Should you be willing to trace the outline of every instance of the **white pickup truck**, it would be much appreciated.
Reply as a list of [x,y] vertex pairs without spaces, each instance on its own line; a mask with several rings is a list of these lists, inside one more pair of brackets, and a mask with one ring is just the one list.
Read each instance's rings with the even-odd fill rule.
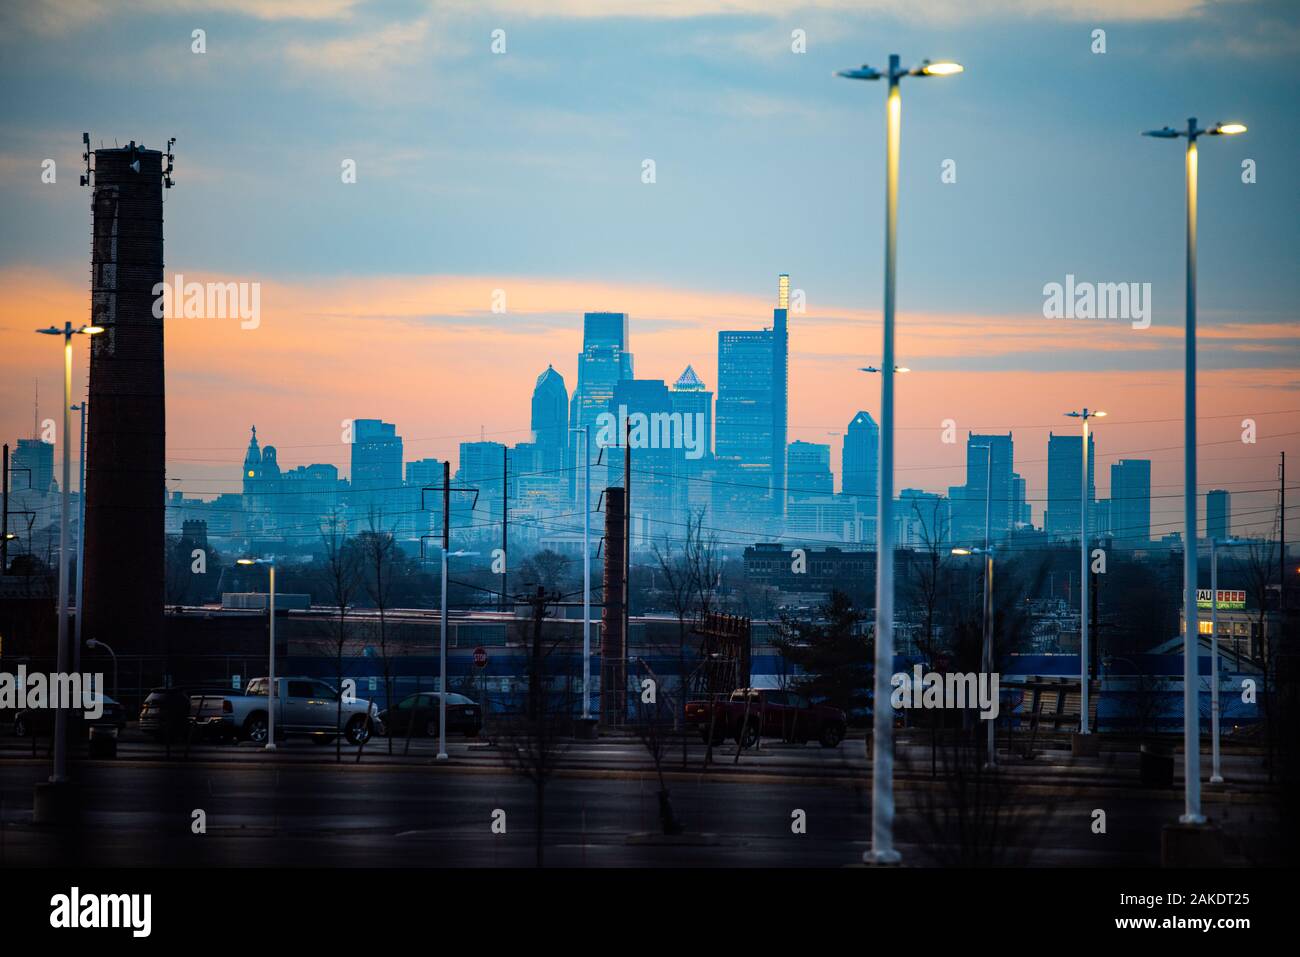
[[[363,745],[372,734],[383,730],[377,705],[360,698],[344,699],[341,705],[338,691],[323,681],[305,677],[286,677],[275,680],[275,735],[309,735],[318,741],[330,741],[341,732],[352,745]],[[267,677],[250,679],[244,693],[221,696],[195,695],[191,697],[191,718],[200,734],[204,736],[245,739],[257,744],[266,744],[268,730]]]

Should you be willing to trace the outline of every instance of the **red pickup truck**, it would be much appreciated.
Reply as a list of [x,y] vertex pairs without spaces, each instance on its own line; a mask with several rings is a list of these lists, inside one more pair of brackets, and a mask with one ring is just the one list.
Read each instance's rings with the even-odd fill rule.
[[828,748],[836,748],[845,736],[847,722],[845,713],[840,709],[825,705],[813,705],[807,698],[794,692],[772,689],[750,689],[734,690],[727,701],[714,702],[699,700],[688,702],[685,706],[686,725],[695,727],[705,742],[720,743],[730,736],[743,748],[749,748],[757,742],[760,736],[778,738],[787,742],[805,743],[815,739]]

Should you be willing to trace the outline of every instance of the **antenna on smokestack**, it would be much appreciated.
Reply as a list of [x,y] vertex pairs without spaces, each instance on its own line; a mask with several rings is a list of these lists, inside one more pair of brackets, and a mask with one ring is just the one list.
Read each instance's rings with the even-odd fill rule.
[[89,186],[94,172],[91,166],[91,156],[89,135],[88,132],[83,132],[83,160],[85,163],[85,173],[80,176],[80,186]]
[[169,189],[174,185],[174,181],[171,175],[174,168],[174,158],[173,147],[176,140],[174,137],[168,139],[165,154],[167,164],[163,171],[163,181],[164,187]]

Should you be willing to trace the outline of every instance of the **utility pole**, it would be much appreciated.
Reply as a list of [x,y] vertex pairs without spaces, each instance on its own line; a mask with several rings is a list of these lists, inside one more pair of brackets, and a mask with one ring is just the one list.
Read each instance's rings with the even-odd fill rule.
[[443,500],[443,517],[441,563],[440,632],[439,740],[439,745],[436,760],[443,761],[448,759],[446,748],[446,715],[447,669],[446,659],[448,620],[448,571],[450,540],[450,495],[452,491],[475,491],[475,498],[470,511],[477,506],[477,490],[472,488],[451,488],[450,483],[450,461],[443,461],[443,481],[441,487],[426,487],[421,489],[421,511],[424,507],[424,491],[441,491]]
[[79,513],[78,523],[75,634],[73,649],[73,672],[80,673],[82,638],[82,628],[84,616],[85,520],[86,497],[85,492],[86,468],[86,419],[88,399],[83,398],[81,403],[72,408],[80,412],[80,437],[78,509]]
[[1287,556],[1285,526],[1285,452],[1281,451],[1279,491],[1280,495],[1279,506],[1279,600],[1278,604],[1279,618],[1279,628],[1282,627],[1282,613],[1284,609],[1286,592],[1285,588]]

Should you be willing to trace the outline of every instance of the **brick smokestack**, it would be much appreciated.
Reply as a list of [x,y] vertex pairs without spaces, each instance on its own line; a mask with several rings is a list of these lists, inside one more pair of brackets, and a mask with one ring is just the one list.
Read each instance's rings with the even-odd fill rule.
[[623,724],[627,709],[626,682],[627,639],[625,631],[625,614],[626,504],[625,490],[618,486],[605,489],[605,527],[603,589],[604,600],[601,624],[601,715],[604,724]]
[[104,639],[119,653],[159,653],[163,648],[164,559],[165,433],[163,320],[153,316],[154,285],[163,282],[162,152],[131,144],[126,148],[96,149],[92,201],[92,269],[91,318],[106,331],[91,340],[86,482],[85,613],[83,639]]

